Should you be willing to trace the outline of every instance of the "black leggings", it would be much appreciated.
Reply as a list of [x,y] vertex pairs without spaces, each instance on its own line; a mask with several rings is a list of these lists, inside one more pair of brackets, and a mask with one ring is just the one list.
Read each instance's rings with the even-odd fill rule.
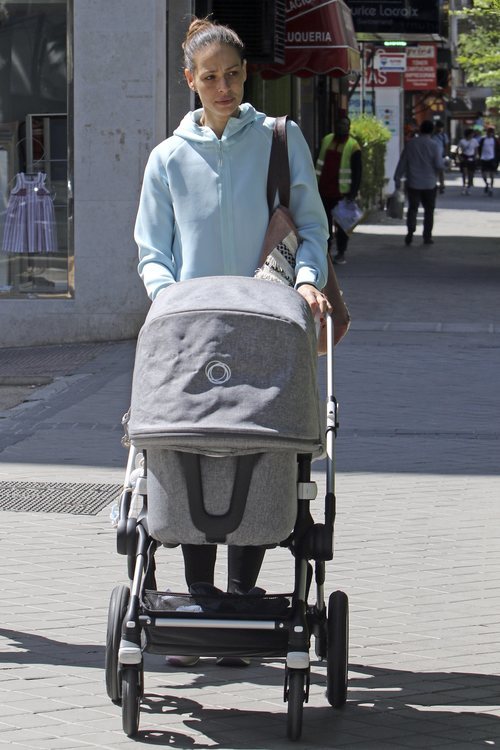
[[[227,590],[231,593],[246,593],[255,586],[262,564],[266,548],[262,546],[228,546],[228,575]],[[186,580],[188,587],[195,583],[204,582],[214,584],[214,572],[217,550],[217,545],[193,545],[183,544],[182,548],[184,559]]]

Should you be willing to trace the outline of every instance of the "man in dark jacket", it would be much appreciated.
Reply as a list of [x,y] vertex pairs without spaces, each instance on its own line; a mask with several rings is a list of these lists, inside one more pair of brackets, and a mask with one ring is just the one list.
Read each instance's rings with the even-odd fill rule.
[[[332,210],[341,200],[354,201],[358,193],[361,181],[362,168],[361,157],[361,149],[356,139],[350,136],[350,121],[348,117],[341,117],[338,122],[334,134],[330,133],[323,138],[316,164],[316,172],[318,179],[318,187],[328,219],[330,228],[330,243],[329,252],[331,252],[333,243],[332,220]],[[332,261],[337,264],[344,264],[348,241],[348,235],[338,224],[334,222],[336,245],[337,251]]]
[[432,235],[438,176],[444,168],[441,146],[432,137],[434,126],[431,120],[424,120],[421,124],[419,130],[419,137],[414,138],[407,142],[400,157],[394,176],[396,190],[400,189],[401,178],[406,177],[406,186],[408,198],[406,245],[410,245],[416,230],[416,222],[419,205],[422,204],[424,211],[423,240],[426,245],[433,244]]

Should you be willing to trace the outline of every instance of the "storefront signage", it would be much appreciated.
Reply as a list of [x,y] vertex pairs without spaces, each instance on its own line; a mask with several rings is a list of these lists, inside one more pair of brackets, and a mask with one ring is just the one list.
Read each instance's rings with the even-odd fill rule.
[[300,76],[309,76],[315,74],[326,74],[342,76],[354,71],[358,71],[360,67],[359,50],[350,12],[343,0],[288,0],[286,7],[285,38],[285,64],[267,66],[260,71],[263,78],[272,78],[280,75],[293,74]]
[[370,88],[389,87],[402,87],[402,74],[383,70],[378,70],[372,65],[365,69],[365,85]]
[[374,67],[378,70],[396,72],[404,72],[406,69],[406,52],[399,53],[391,52],[381,52],[376,53],[374,64]]
[[349,45],[356,50],[357,46],[351,15],[341,0],[289,0],[286,9],[286,49],[309,47],[321,49],[327,49],[340,44]]
[[435,45],[417,45],[419,46],[407,48],[407,66],[404,78],[404,89],[410,91],[415,90],[424,91],[436,88],[437,84],[436,80],[437,58]]
[[368,55],[365,64],[365,86],[372,88],[398,87],[410,91],[418,90],[427,91],[437,88],[436,73],[436,62],[437,54],[435,45],[419,45],[414,47],[408,47],[405,52],[406,60],[406,68],[403,72],[399,72],[393,68],[386,68],[378,62],[380,56],[385,55],[383,51]]
[[375,39],[384,34],[397,34],[402,36],[416,34],[441,34],[442,4],[439,0],[346,0],[348,6],[351,10],[355,29],[357,34],[362,34],[366,40],[372,34]]

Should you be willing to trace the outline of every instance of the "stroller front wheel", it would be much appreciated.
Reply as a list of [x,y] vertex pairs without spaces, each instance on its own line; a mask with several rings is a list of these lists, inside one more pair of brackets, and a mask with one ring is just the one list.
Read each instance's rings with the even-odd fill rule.
[[122,623],[125,615],[129,600],[130,594],[129,587],[123,584],[115,587],[112,592],[109,605],[106,641],[105,662],[105,676],[107,693],[113,703],[117,705],[121,705],[121,683],[119,673],[119,669],[118,656],[120,644]]
[[122,670],[122,724],[123,730],[128,737],[132,737],[136,735],[139,727],[140,711],[141,689],[141,675],[142,669],[127,668]]
[[303,705],[305,698],[305,673],[303,670],[291,669],[288,674],[288,681],[287,700],[288,704],[287,721],[287,737],[291,740],[296,740],[300,738],[302,731]]

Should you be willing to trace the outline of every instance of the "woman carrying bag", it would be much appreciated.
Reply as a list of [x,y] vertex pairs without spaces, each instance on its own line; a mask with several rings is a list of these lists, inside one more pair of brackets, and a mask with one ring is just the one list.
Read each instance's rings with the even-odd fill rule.
[[[232,29],[207,20],[193,19],[183,44],[186,83],[198,95],[203,107],[187,114],[172,135],[153,150],[146,166],[134,235],[139,249],[139,273],[152,300],[171,284],[190,278],[221,275],[255,276],[270,219],[266,191],[274,120],[242,101],[246,70],[243,43]],[[332,308],[322,290],[327,281],[327,250],[328,229],[308,146],[298,126],[290,121],[287,128],[291,184],[290,211],[301,239],[295,258],[295,289],[308,303],[313,315],[322,316]],[[228,592],[245,593],[255,586],[264,555],[264,548],[248,546],[228,549]],[[216,553],[216,545],[182,545],[187,585],[204,582],[213,584]],[[179,666],[193,666],[198,657],[171,657],[168,663]]]

